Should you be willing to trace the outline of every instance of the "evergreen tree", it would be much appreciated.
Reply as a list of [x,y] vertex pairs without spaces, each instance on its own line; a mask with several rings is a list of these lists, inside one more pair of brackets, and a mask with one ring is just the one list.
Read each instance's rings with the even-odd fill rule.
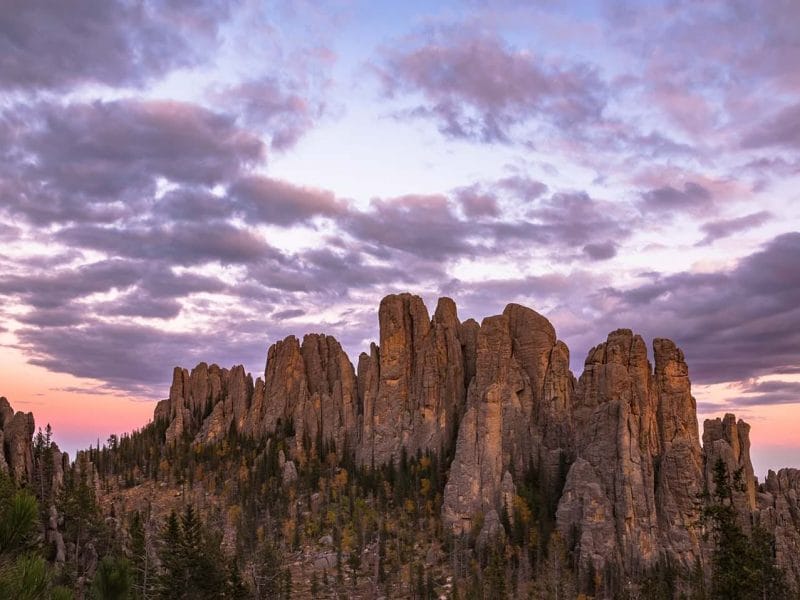
[[283,588],[283,573],[281,567],[281,558],[277,546],[270,540],[266,540],[262,545],[255,566],[254,581],[256,594],[258,597],[271,598],[279,598]]
[[497,540],[490,546],[488,564],[485,573],[485,586],[488,597],[495,598],[499,600],[507,597],[505,562],[503,554],[504,545],[501,541]]
[[715,463],[713,471],[714,493],[704,510],[704,517],[710,525],[715,545],[712,567],[711,598],[731,600],[759,600],[765,598],[772,600],[788,599],[790,594],[782,573],[775,567],[772,537],[759,527],[754,528],[752,538],[748,538],[737,522],[737,515],[733,500],[733,493],[740,485],[741,472],[730,475],[721,458]]
[[247,597],[248,593],[246,586],[243,580],[237,563],[235,559],[231,559],[228,564],[228,576],[226,590],[226,597],[234,599],[244,598]]
[[45,561],[38,553],[36,535],[39,524],[39,509],[35,497],[25,490],[17,490],[7,474],[0,472],[0,598],[27,600],[38,600],[50,597],[51,575]]
[[92,583],[92,597],[98,600],[126,600],[131,597],[132,581],[130,565],[126,559],[117,557],[105,557],[99,564]]
[[35,475],[36,483],[35,488],[43,510],[46,510],[52,501],[52,482],[54,467],[53,456],[52,433],[52,429],[49,423],[48,423],[43,434],[41,427],[38,431],[33,440],[33,455],[36,477]]
[[158,596],[165,599],[182,598],[186,590],[186,570],[184,558],[182,552],[183,543],[181,527],[176,513],[172,511],[161,532],[159,557],[162,569],[158,581]]
[[153,581],[152,568],[147,546],[147,538],[142,517],[137,510],[133,515],[129,526],[130,544],[130,551],[129,556],[132,569],[132,582],[133,596],[139,600],[146,600],[152,597],[153,591]]
[[0,576],[0,597],[18,600],[44,600],[47,596],[50,581],[46,563],[43,558],[32,553],[28,553],[18,557],[13,563],[4,567]]
[[160,597],[171,600],[177,598],[208,599],[225,597],[230,580],[230,564],[226,562],[220,550],[219,541],[206,530],[193,507],[187,506],[180,520],[173,511],[168,519],[161,536],[161,551],[162,571],[160,579],[159,593]]

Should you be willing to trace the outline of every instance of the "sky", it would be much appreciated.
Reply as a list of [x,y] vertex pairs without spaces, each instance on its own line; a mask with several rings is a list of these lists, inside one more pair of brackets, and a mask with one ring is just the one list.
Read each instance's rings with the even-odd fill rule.
[[0,0],[0,390],[18,410],[34,411],[38,424],[52,423],[57,441],[70,452],[143,425],[152,417],[154,402],[167,396],[173,366],[213,362],[262,374],[268,346],[287,335],[323,332],[337,336],[353,360],[377,338],[377,306],[383,295],[407,290],[421,295],[432,310],[439,295],[455,299],[461,320],[498,314],[509,301],[523,303],[548,317],[571,349],[572,369],[579,376],[587,351],[617,327],[675,340],[686,354],[701,420],[731,412],[751,423],[755,473],[800,462],[800,179],[800,2],[703,1],[455,2],[148,0]]

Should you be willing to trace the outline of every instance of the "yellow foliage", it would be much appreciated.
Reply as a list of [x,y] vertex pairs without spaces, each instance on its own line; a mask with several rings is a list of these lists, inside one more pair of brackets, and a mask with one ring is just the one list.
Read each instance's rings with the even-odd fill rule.
[[342,551],[345,552],[350,552],[354,546],[355,538],[355,533],[352,528],[352,526],[348,524],[342,531],[341,537]]
[[292,540],[294,537],[294,533],[296,526],[294,519],[288,518],[283,522],[282,530],[283,536],[285,540]]
[[228,522],[234,524],[238,523],[241,517],[242,511],[241,507],[237,505],[231,505],[227,511]]
[[431,485],[430,480],[426,478],[422,478],[420,481],[420,491],[421,495],[426,496],[430,493],[431,489]]
[[420,459],[419,464],[421,468],[426,469],[430,466],[431,462],[430,458],[428,456],[424,456]]
[[532,517],[531,511],[526,502],[521,496],[515,495],[513,502],[514,503],[514,507],[513,517],[516,518],[518,517],[523,525],[529,525]]
[[341,469],[334,477],[331,485],[333,489],[337,495],[344,491],[347,487],[349,474],[346,469]]
[[326,513],[326,515],[325,520],[327,525],[332,526],[336,523],[336,514],[334,510],[332,509],[328,509]]
[[415,503],[410,499],[406,499],[404,503],[404,508],[407,513],[411,514],[415,511],[416,507]]

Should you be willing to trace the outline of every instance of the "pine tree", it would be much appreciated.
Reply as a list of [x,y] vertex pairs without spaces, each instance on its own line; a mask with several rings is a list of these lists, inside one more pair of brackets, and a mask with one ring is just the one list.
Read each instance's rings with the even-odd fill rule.
[[486,592],[491,598],[495,598],[499,600],[507,597],[505,563],[503,556],[503,543],[495,540],[489,552],[489,560],[485,574],[485,582]]
[[183,538],[179,520],[176,514],[173,510],[161,532],[159,554],[162,570],[158,579],[158,596],[167,600],[182,598],[187,586],[186,569],[182,552]]
[[137,510],[132,517],[129,529],[130,541],[130,549],[129,556],[133,573],[132,577],[133,581],[132,585],[134,597],[140,600],[146,600],[153,596],[153,584],[152,567],[148,551],[146,534],[143,519]]
[[124,558],[112,557],[106,557],[99,564],[92,583],[92,597],[98,600],[126,600],[131,596],[132,586],[130,564]]
[[187,506],[180,520],[173,511],[168,519],[161,536],[161,554],[162,570],[159,588],[159,596],[171,600],[177,598],[207,599],[224,597],[230,577],[229,568],[220,550],[219,540],[210,535],[203,525],[193,507]]
[[262,545],[254,567],[254,579],[257,597],[276,598],[280,597],[283,586],[283,573],[281,567],[281,557],[275,544],[270,540],[266,540]]
[[737,515],[733,500],[733,493],[740,481],[741,472],[729,475],[725,464],[720,457],[713,467],[714,492],[703,512],[704,519],[711,525],[711,531],[715,544],[712,566],[711,598],[731,600],[759,600],[766,597],[772,600],[788,599],[790,594],[783,575],[775,565],[772,537],[762,528],[754,528],[752,538],[748,538],[737,522]]

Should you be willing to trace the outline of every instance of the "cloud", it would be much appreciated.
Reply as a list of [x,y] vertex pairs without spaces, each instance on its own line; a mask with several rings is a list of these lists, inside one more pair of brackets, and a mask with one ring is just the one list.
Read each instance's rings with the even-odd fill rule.
[[508,45],[498,37],[471,32],[458,34],[449,31],[432,39],[420,37],[405,40],[394,49],[384,52],[383,60],[376,68],[386,94],[391,97],[423,95],[425,102],[413,105],[405,113],[410,116],[428,118],[436,122],[440,131],[448,137],[469,138],[487,142],[508,142],[515,124],[538,119],[562,129],[570,129],[600,116],[605,104],[606,89],[595,70],[585,63],[563,64]]
[[742,142],[742,147],[750,149],[772,147],[782,147],[795,150],[800,150],[800,103],[796,103],[781,110],[775,115],[759,124],[744,135]]
[[287,182],[263,176],[252,175],[238,180],[231,186],[229,193],[235,203],[235,207],[250,219],[266,223],[287,226],[307,221],[316,216],[336,217],[344,214],[347,209],[346,203],[336,198],[332,192],[294,185]]
[[766,405],[789,404],[800,403],[800,382],[792,381],[769,380],[749,382],[741,388],[743,395],[726,400],[728,407],[744,407]]
[[[347,298],[351,290],[364,293],[379,286],[406,285],[428,277],[432,268],[418,265],[418,261],[408,261],[403,265],[368,261],[364,252],[346,246],[337,248],[332,244],[328,247],[313,248],[292,255],[283,261],[266,261],[248,267],[248,279],[260,286],[253,290],[253,294],[262,294],[264,288],[287,292],[314,295],[321,303],[336,298]],[[437,275],[442,273],[436,268]]]
[[108,323],[88,318],[82,325],[66,328],[24,328],[16,331],[23,349],[29,354],[31,363],[58,372],[65,372],[76,376],[100,380],[115,388],[156,397],[164,396],[172,366],[179,364],[192,366],[202,361],[215,362],[224,366],[243,363],[253,365],[263,362],[264,331],[260,330],[247,333],[234,323],[223,326],[220,322],[214,331],[204,330],[168,331],[163,328],[132,323]]
[[696,182],[688,182],[683,185],[683,190],[667,185],[646,191],[641,193],[641,200],[639,205],[644,212],[672,213],[685,212],[692,214],[705,214],[711,211],[714,205],[714,198],[710,190]]
[[173,69],[197,64],[201,58],[196,38],[205,45],[207,53],[212,50],[218,24],[228,17],[228,3],[220,1],[185,2],[173,0],[133,3],[122,0],[73,0],[67,3],[44,0],[6,0],[0,13],[0,84],[6,91],[43,89],[62,90],[86,84],[103,84],[111,86],[138,86]]
[[623,290],[607,288],[598,292],[595,300],[605,307],[602,319],[604,329],[620,326],[632,327],[654,337],[673,337],[685,351],[693,380],[702,383],[737,381],[770,373],[780,374],[792,371],[800,361],[800,272],[795,266],[800,263],[800,232],[789,232],[770,240],[758,251],[743,258],[731,270],[708,273],[682,272],[666,276],[656,276],[650,282]]
[[95,293],[106,292],[113,289],[125,289],[135,284],[140,278],[140,273],[134,266],[123,260],[106,260],[82,266],[76,269],[64,269],[54,273],[43,273],[35,275],[10,275],[0,278],[0,293],[9,296],[15,296],[23,300],[26,304],[39,308],[57,308],[73,300]]
[[227,223],[214,222],[208,223],[197,222],[184,224],[117,227],[109,227],[90,225],[79,225],[62,229],[54,237],[68,246],[98,251],[111,255],[135,259],[166,260],[175,265],[189,266],[217,262],[224,265],[252,263],[271,258],[279,258],[281,253],[258,235],[249,230]]
[[615,243],[606,241],[608,242],[588,244],[583,247],[583,252],[591,259],[597,261],[610,259],[617,255],[617,247]]
[[761,225],[773,218],[773,215],[767,211],[761,211],[735,218],[717,220],[708,222],[701,225],[700,229],[706,234],[704,238],[695,245],[699,246],[708,245],[719,239],[731,236],[732,235]]
[[481,216],[496,217],[500,213],[496,197],[490,193],[482,191],[478,185],[474,185],[456,190],[456,197],[465,216],[470,217],[483,217]]
[[515,175],[499,179],[496,183],[496,187],[511,193],[520,200],[527,202],[531,202],[543,196],[548,190],[548,186],[542,182],[525,176]]
[[286,150],[294,146],[302,135],[311,128],[316,120],[322,116],[325,105],[310,88],[309,82],[292,80],[284,82],[273,76],[267,76],[260,79],[244,81],[214,94],[219,104],[227,107],[232,112],[241,116],[242,120],[249,126],[269,133],[271,139],[270,146],[276,150]]
[[258,137],[237,127],[232,118],[189,103],[130,99],[107,102],[80,103],[67,105],[41,104],[26,110],[15,144],[20,155],[16,162],[0,166],[0,189],[8,199],[5,209],[13,214],[23,215],[35,225],[74,221],[109,222],[137,215],[156,193],[159,177],[179,185],[211,187],[229,181],[245,167],[261,162],[264,157],[264,145]]
[[306,311],[302,309],[285,309],[287,310],[276,311],[270,315],[271,318],[280,321],[284,320],[304,316],[306,313]]
[[409,195],[387,199],[373,199],[367,211],[351,213],[340,223],[341,227],[356,239],[435,261],[460,256],[475,256],[478,252],[478,244],[470,240],[477,233],[468,222],[461,220],[455,212],[449,199],[442,195]]
[[[542,201],[529,210],[528,215],[538,222],[537,228],[544,234],[547,243],[565,247],[575,248],[583,246],[586,241],[599,238],[604,241],[590,243],[601,246],[593,249],[600,254],[608,254],[610,246],[614,244],[613,240],[621,241],[629,237],[632,216],[627,214],[624,208],[592,198],[585,192],[559,192]],[[593,258],[590,252],[585,252]]]

